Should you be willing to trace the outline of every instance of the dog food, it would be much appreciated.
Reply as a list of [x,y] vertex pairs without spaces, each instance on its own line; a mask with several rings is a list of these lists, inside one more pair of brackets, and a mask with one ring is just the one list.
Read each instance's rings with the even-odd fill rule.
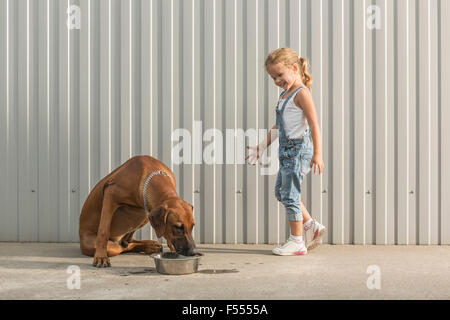
[[184,257],[175,252],[165,252],[167,253],[163,253],[161,257],[163,259],[177,259],[182,257]]

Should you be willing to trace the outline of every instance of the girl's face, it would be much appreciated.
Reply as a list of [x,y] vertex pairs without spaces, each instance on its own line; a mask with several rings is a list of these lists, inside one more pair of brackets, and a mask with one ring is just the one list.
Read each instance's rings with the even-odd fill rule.
[[269,74],[272,78],[277,86],[285,90],[289,90],[294,84],[300,80],[300,76],[298,72],[298,67],[296,63],[290,67],[288,67],[280,63],[275,64],[267,65],[266,69]]

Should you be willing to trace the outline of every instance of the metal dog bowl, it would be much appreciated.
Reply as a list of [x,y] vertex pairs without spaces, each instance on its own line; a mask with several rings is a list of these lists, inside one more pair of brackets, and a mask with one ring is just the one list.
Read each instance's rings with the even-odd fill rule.
[[197,272],[199,263],[200,256],[185,256],[172,252],[162,253],[164,254],[159,253],[151,255],[154,259],[157,272],[162,274],[175,275],[179,275],[195,273]]

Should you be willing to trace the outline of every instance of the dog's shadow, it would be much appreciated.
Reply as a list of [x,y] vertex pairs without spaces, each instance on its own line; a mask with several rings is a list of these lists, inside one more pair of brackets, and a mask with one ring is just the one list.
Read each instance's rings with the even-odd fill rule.
[[[78,266],[81,271],[94,272],[98,271],[105,274],[123,276],[148,276],[161,275],[157,271],[149,254],[149,265],[135,266],[118,266],[119,262],[115,262],[115,257],[111,258],[112,267],[108,268],[97,268],[92,265],[92,261],[93,257],[87,256],[82,254],[79,247],[71,243],[52,246],[41,246],[36,242],[36,250],[22,249],[20,245],[15,245],[7,250],[0,250],[0,269],[11,269],[18,270],[22,269],[49,270],[67,272],[69,266]],[[214,254],[232,254],[273,255],[269,250],[241,248],[225,248],[209,247],[206,245],[200,245],[196,247],[205,255]],[[143,256],[143,253],[129,252],[120,254],[128,256],[131,255]],[[164,252],[169,251],[165,245]]]
[[134,266],[114,266],[114,260],[112,263],[112,267],[106,268],[97,268],[92,265],[92,263],[64,262],[40,261],[18,260],[10,261],[0,258],[0,269],[13,269],[19,271],[22,269],[33,270],[39,270],[60,271],[65,273],[69,273],[74,271],[68,271],[70,267],[76,266],[79,267],[81,272],[96,272],[97,270],[105,274],[123,276],[156,275],[158,274],[154,267]]
[[[14,245],[6,250],[0,250],[0,269],[13,269],[18,271],[22,269],[30,270],[44,270],[55,271],[60,270],[66,273],[70,266],[76,266],[80,268],[81,272],[86,271],[91,271],[95,272],[97,270],[105,274],[124,276],[154,275],[158,274],[155,268],[152,266],[153,262],[148,254],[149,262],[148,266],[119,266],[115,265],[114,257],[111,258],[112,267],[108,268],[97,268],[92,265],[93,257],[83,255],[79,247],[72,244],[63,245],[63,249],[59,243],[58,246],[40,246],[36,244],[36,250],[29,250],[29,244],[27,244],[28,250],[23,250],[20,245]],[[145,256],[145,254],[132,252],[128,253],[123,253],[120,255],[134,255]]]

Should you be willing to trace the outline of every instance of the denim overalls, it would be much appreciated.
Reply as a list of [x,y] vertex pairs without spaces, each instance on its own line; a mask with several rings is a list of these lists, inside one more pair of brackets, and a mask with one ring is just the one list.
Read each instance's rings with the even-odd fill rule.
[[[302,86],[293,92],[284,102],[281,110],[278,110],[279,101],[276,108],[276,123],[278,131],[279,143],[279,150],[278,154],[280,166],[275,186],[275,195],[278,201],[282,202],[285,208],[290,221],[303,221],[301,208],[299,200],[299,196],[301,192],[301,183],[304,177],[310,170],[310,163],[313,156],[313,144],[310,129],[307,129],[302,139],[289,139],[286,137],[282,115],[289,100],[293,98],[297,92],[306,87]],[[284,90],[279,97],[281,98],[285,92]]]

